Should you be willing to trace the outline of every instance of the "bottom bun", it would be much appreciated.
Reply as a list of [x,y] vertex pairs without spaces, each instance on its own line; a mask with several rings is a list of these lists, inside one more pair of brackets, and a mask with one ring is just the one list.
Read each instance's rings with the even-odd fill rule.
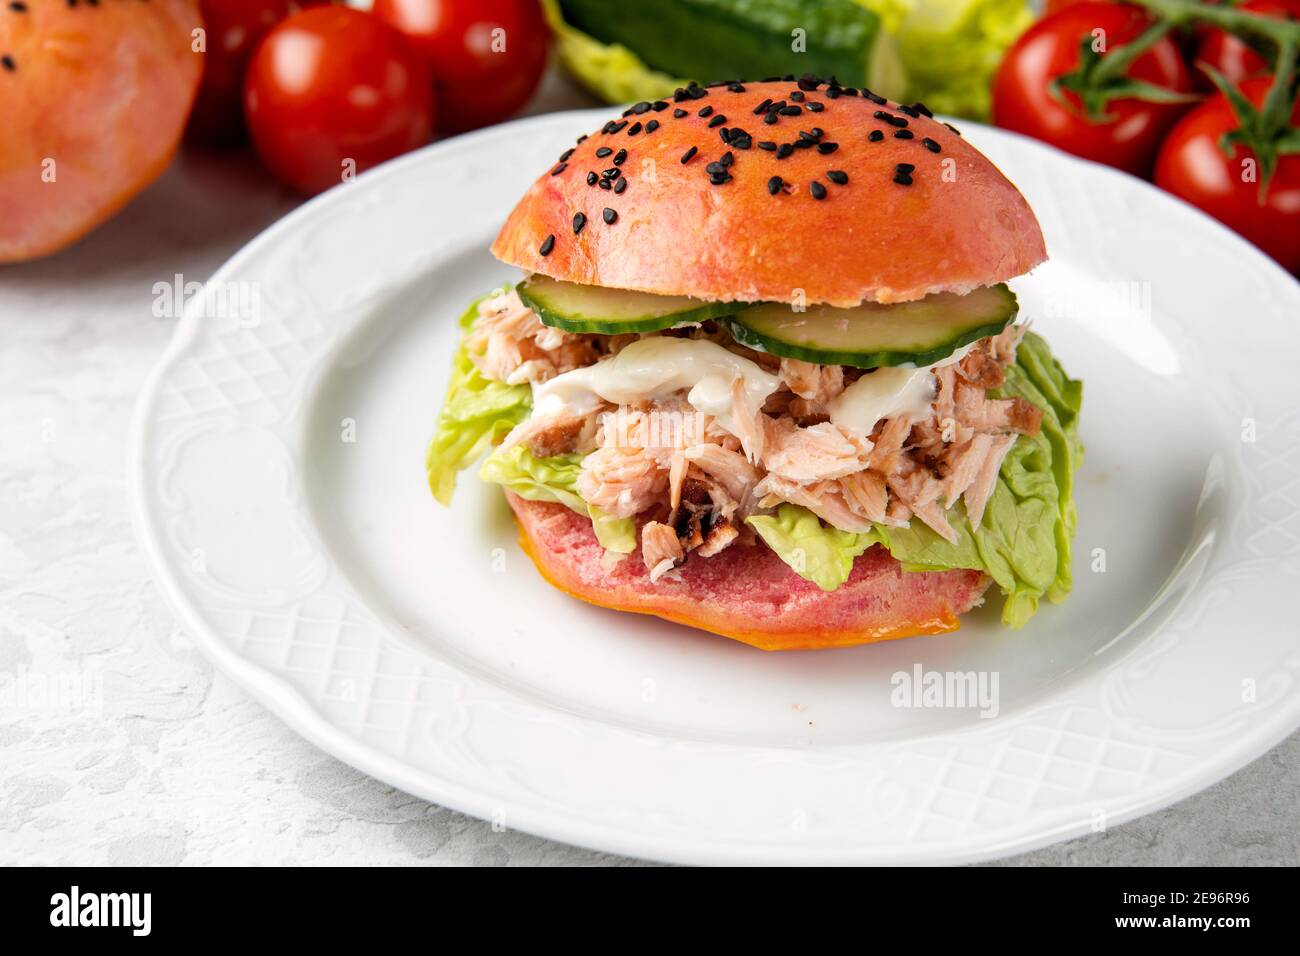
[[834,592],[826,592],[796,574],[768,547],[734,545],[714,557],[689,559],[678,569],[652,584],[639,556],[630,555],[614,564],[596,540],[589,520],[559,504],[529,501],[507,492],[520,532],[520,544],[549,584],[587,602],[610,609],[651,615],[725,636],[765,650],[820,649],[957,630],[959,615],[980,604],[990,579],[978,571],[908,572],[884,549],[876,545],[857,558],[848,581]]

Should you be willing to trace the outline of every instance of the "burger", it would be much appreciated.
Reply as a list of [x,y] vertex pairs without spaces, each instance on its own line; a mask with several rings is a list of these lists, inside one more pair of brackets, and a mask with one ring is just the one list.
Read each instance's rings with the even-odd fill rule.
[[766,649],[813,649],[950,631],[996,587],[1005,625],[1022,627],[1046,599],[1059,603],[1071,588],[1070,546],[1076,523],[1071,481],[1083,453],[1077,435],[1082,389],[1018,315],[1017,298],[1006,283],[1045,260],[1044,236],[1024,197],[986,157],[925,108],[811,76],[681,87],[671,98],[637,103],[560,153],[510,213],[491,250],[524,276],[472,303],[460,320],[460,344],[427,459],[434,498],[449,504],[458,472],[479,462],[478,477],[503,486],[523,547],[547,582],[590,604],[667,619]]

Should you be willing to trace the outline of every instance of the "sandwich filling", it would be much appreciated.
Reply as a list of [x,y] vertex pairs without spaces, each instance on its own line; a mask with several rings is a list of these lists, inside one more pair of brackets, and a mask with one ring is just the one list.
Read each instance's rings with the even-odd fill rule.
[[660,581],[688,561],[705,560],[731,547],[771,547],[795,572],[830,591],[845,582],[856,557],[872,546],[885,547],[909,570],[967,568],[987,572],[1006,594],[1003,619],[1019,627],[1033,614],[1042,596],[1059,601],[1070,589],[1069,546],[1075,523],[1070,484],[1081,453],[1076,434],[1081,385],[1064,374],[1041,339],[1016,323],[962,346],[930,365],[863,368],[782,357],[737,342],[720,319],[650,332],[614,334],[575,333],[548,326],[511,288],[475,302],[462,319],[462,340],[449,393],[428,458],[434,496],[449,501],[455,474],[493,447],[479,474],[527,498],[557,501],[591,517],[596,536],[611,553],[638,554],[651,581]]

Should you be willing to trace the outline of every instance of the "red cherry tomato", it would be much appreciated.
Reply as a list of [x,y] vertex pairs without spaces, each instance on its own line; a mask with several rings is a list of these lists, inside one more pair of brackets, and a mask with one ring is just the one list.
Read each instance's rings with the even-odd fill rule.
[[[1228,100],[1219,93],[1187,114],[1170,133],[1160,151],[1155,172],[1155,184],[1207,212],[1247,238],[1292,272],[1300,271],[1300,154],[1280,155],[1262,204],[1260,200],[1259,170],[1254,151],[1237,144],[1231,159],[1218,147],[1221,135],[1240,126]],[[1266,76],[1247,80],[1240,88],[1256,107],[1262,103],[1272,80]],[[1290,117],[1292,126],[1300,124],[1300,103]]]
[[520,109],[536,89],[546,64],[548,29],[537,0],[374,0],[373,14],[406,34],[429,61],[437,84],[440,132],[455,133],[500,122]]
[[292,15],[267,34],[250,63],[245,83],[244,106],[250,134],[258,155],[277,177],[305,193],[316,193],[336,184],[350,171],[359,172],[428,142],[434,122],[434,90],[427,64],[397,31],[365,12],[338,6],[319,6]]
[[205,47],[202,79],[186,131],[187,140],[212,145],[224,145],[237,142],[245,135],[242,100],[245,71],[257,44],[268,31],[294,9],[293,0],[200,0],[200,9],[205,27]]
[[[1221,29],[1211,27],[1205,31],[1194,57],[1197,82],[1203,89],[1211,91],[1217,89],[1209,77],[1199,66],[1203,63],[1214,67],[1234,85],[1239,85],[1249,77],[1269,72],[1271,66],[1266,59],[1238,37]],[[1246,0],[1238,6],[1239,10],[1280,19],[1290,18],[1300,20],[1300,0]]]
[[[1138,36],[1150,22],[1144,13],[1136,8],[1105,3],[1089,2],[1073,5],[1034,24],[1008,49],[993,83],[993,118],[998,125],[1039,138],[1069,152],[1141,175],[1148,175],[1163,135],[1189,105],[1155,103],[1132,98],[1111,99],[1105,111],[1114,118],[1104,122],[1090,121],[1073,91],[1064,93],[1072,108],[1066,108],[1050,94],[1050,82],[1078,67],[1080,41],[1100,30],[1109,51]],[[1180,92],[1191,91],[1190,75],[1174,42],[1165,36],[1135,60],[1125,75]]]

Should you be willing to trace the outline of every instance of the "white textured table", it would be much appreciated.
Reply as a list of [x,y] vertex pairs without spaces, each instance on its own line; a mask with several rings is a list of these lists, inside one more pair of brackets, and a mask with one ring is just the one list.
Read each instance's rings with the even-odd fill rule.
[[[185,154],[159,182],[105,227],[71,250],[43,262],[0,269],[0,863],[118,864],[292,863],[297,864],[581,864],[630,862],[491,827],[374,782],[307,744],[213,669],[185,637],[154,587],[129,523],[124,475],[125,442],[137,390],[172,333],[174,319],[153,316],[155,282],[204,281],[234,250],[297,203],[244,155]],[[1094,836],[1013,859],[1013,863],[1300,864],[1300,734],[1230,779],[1168,810]],[[528,112],[593,104],[552,74]]]

